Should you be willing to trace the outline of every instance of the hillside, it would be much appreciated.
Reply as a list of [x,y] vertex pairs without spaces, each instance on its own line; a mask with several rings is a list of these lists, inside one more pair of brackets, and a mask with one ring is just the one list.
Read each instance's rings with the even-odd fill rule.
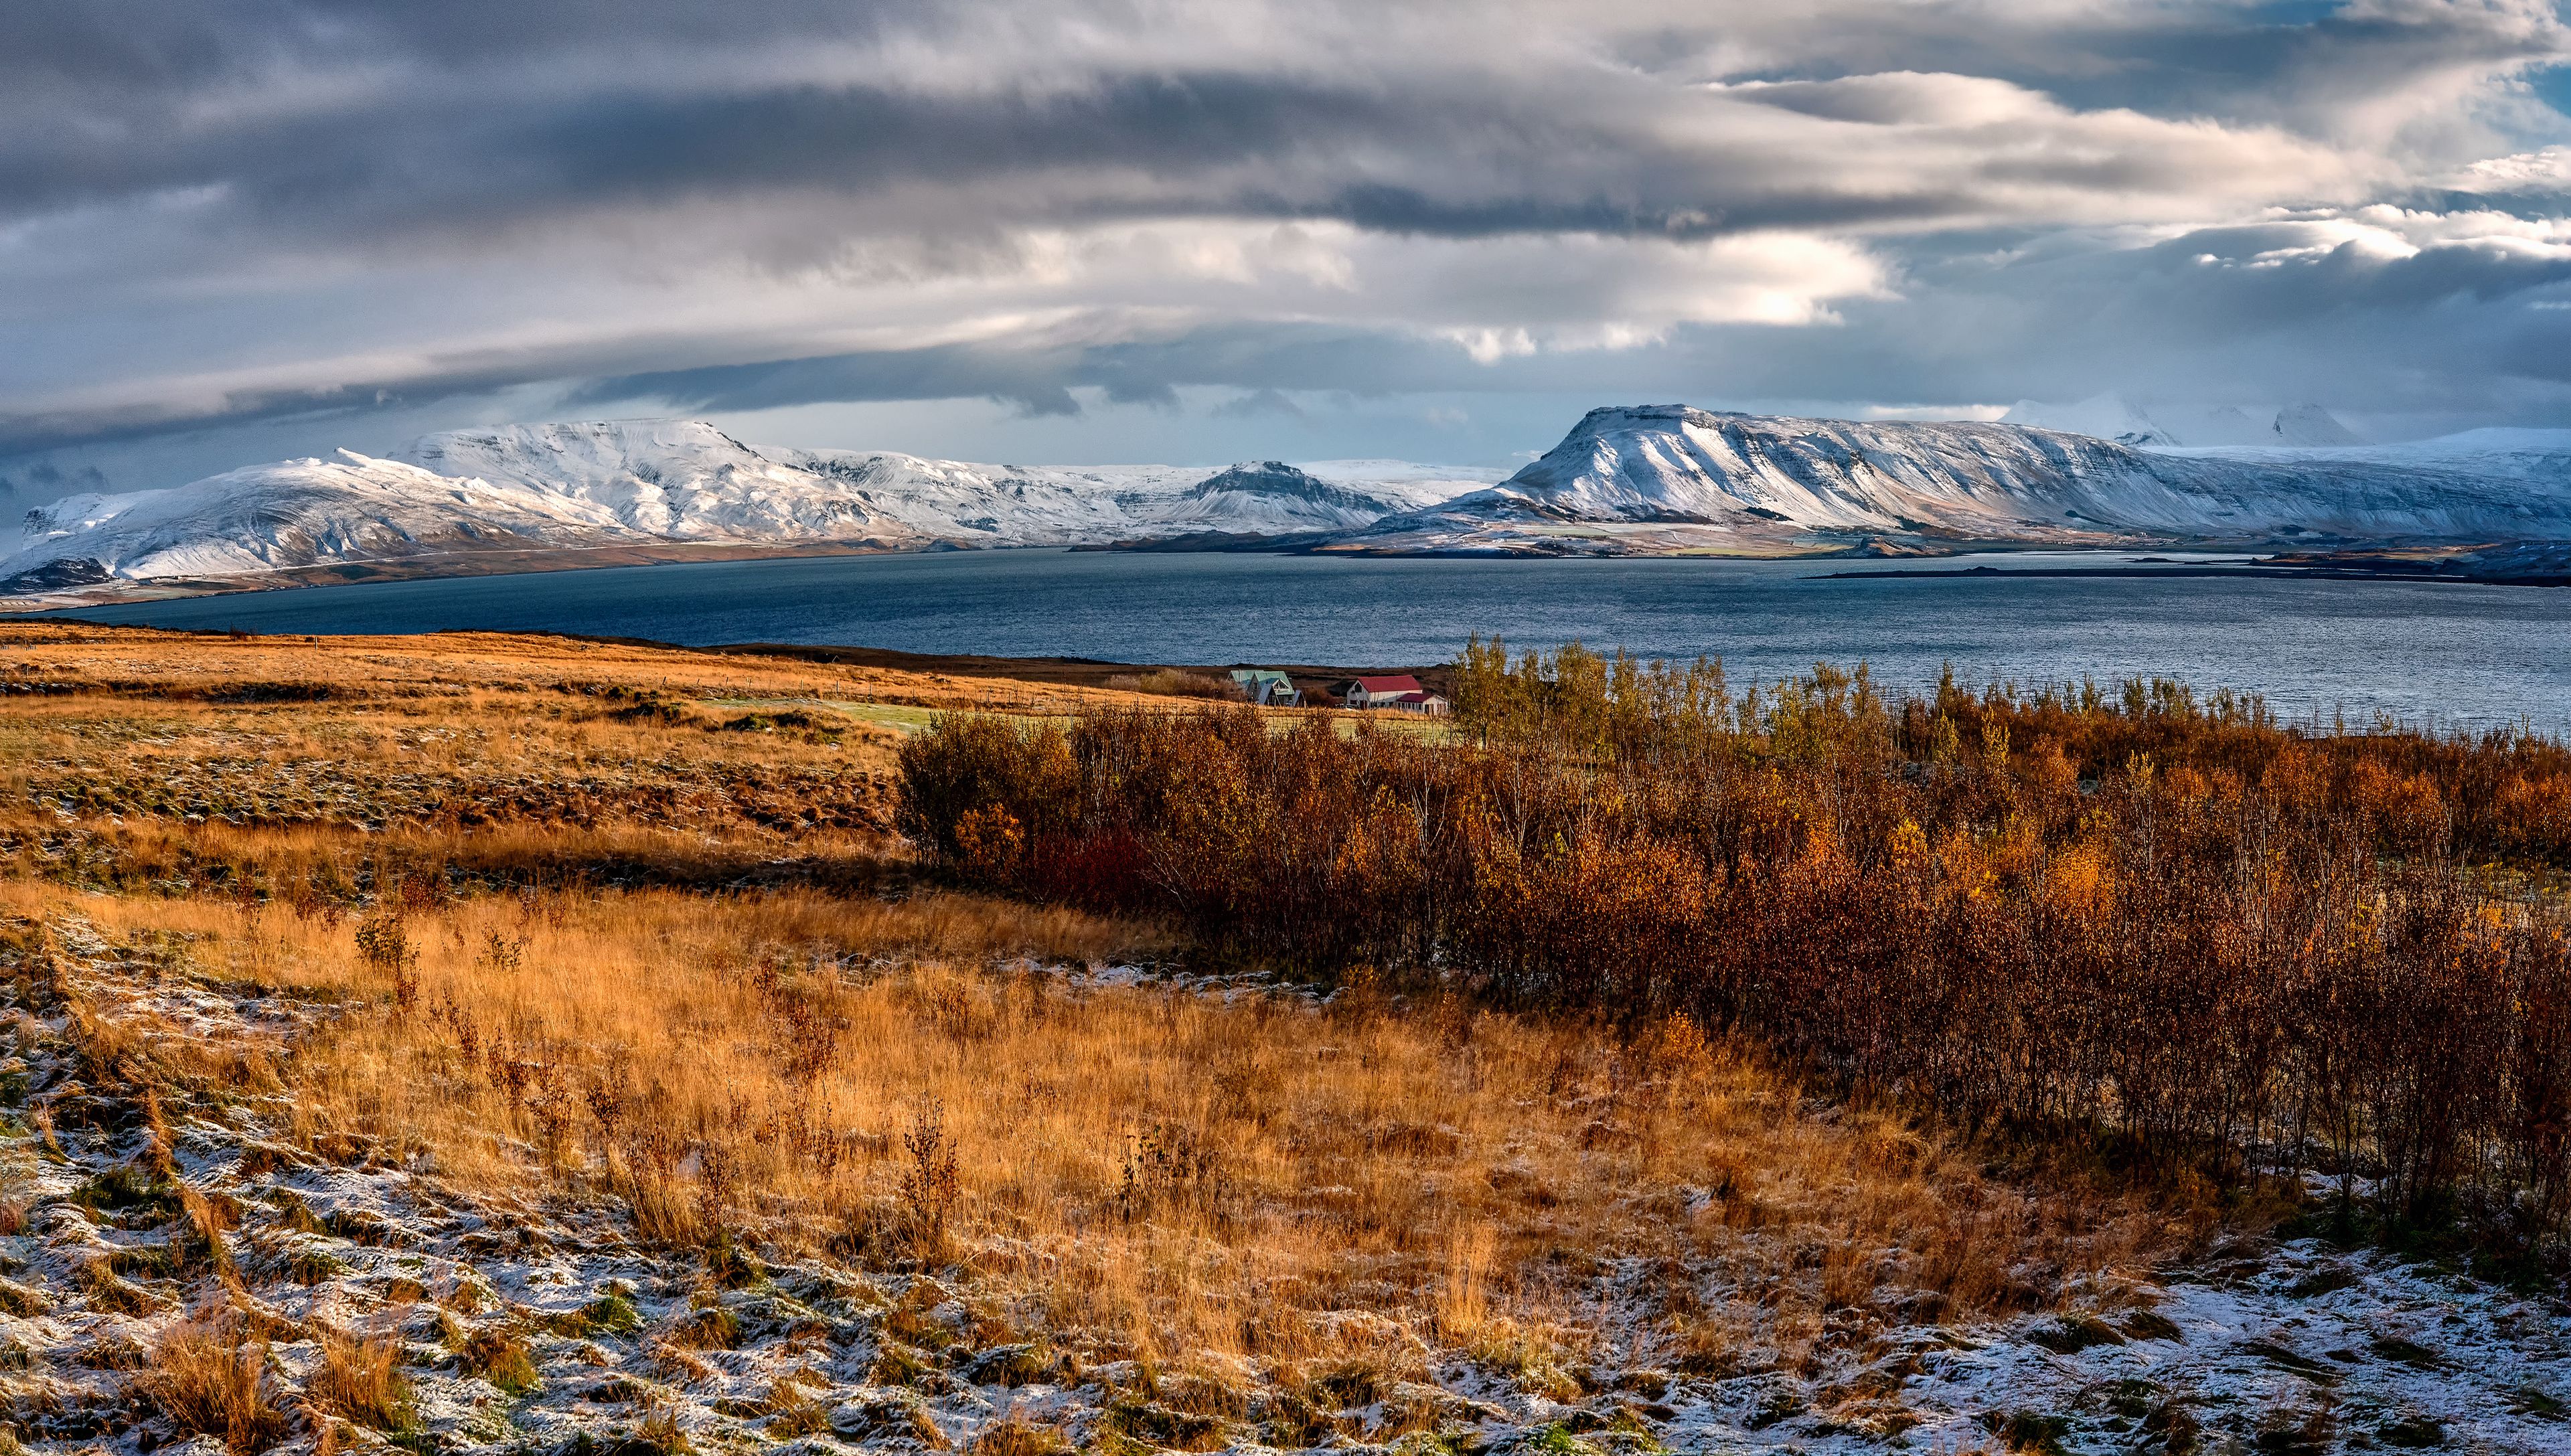
[[354,454],[251,466],[167,490],[72,497],[27,513],[21,545],[0,563],[0,588],[50,606],[87,596],[290,585],[322,569],[364,567],[369,575],[446,575],[730,553],[784,554],[815,549],[897,551],[939,546],[1066,546],[1214,531],[1252,537],[1347,531],[1488,482],[1489,474],[1363,461],[1320,465],[1346,475],[1328,479],[1274,460],[1217,471],[1174,466],[1024,467],[932,460],[899,454],[752,448],[707,423],[664,420],[533,425],[427,435],[395,460]]
[[438,475],[412,465],[344,452],[337,460],[312,459],[247,467],[166,491],[70,497],[26,514],[24,546],[0,565],[0,583],[20,591],[134,579],[242,576],[355,557],[400,557],[507,547],[597,545],[635,535],[608,510],[568,494]]

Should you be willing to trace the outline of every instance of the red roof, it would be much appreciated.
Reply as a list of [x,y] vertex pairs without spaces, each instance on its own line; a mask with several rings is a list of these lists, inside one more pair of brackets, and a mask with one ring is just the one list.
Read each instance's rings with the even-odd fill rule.
[[1415,693],[1423,691],[1421,686],[1414,677],[1406,675],[1381,677],[1358,677],[1353,681],[1370,696]]

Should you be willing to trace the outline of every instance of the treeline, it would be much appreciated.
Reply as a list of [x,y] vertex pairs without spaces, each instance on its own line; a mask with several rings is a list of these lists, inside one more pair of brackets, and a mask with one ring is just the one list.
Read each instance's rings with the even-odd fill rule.
[[1968,1128],[2080,1139],[2146,1163],[2200,1168],[2224,1179],[2326,1173],[2387,1216],[2436,1221],[2467,1205],[2534,1240],[2561,1235],[2571,1211],[2571,955],[2557,914],[2492,893],[2483,860],[2562,861],[2571,754],[2541,736],[2293,731],[2251,698],[2198,699],[2177,686],[1893,696],[1829,669],[1763,693],[1732,693],[1716,665],[1646,665],[1574,651],[1510,661],[1498,644],[1474,644],[1459,665],[1455,733],[1445,742],[1312,719],[1284,729],[1252,709],[1086,716],[1060,728],[948,717],[902,746],[904,831],[966,881],[1033,898],[1182,916],[1207,935],[1285,958],[1425,976],[1514,1004],[1557,1005],[1636,1023],[1678,1012],[1748,1036],[1852,1088],[1908,1100]]

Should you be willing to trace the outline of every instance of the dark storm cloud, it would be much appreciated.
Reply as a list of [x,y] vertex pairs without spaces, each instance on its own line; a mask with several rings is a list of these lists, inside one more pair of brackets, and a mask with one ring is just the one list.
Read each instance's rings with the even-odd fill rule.
[[1714,326],[1677,339],[1659,369],[1734,398],[1871,399],[1933,405],[2005,404],[2024,397],[2066,401],[2109,390],[2205,400],[2324,401],[2341,408],[2489,423],[2571,424],[2571,259],[2520,248],[2438,243],[2401,256],[2374,251],[2367,242],[2336,242],[2313,226],[2202,230],[2138,250],[2059,249],[2043,256],[1939,258],[1909,297],[1847,304],[1843,327],[1785,332]]
[[[2422,349],[2470,371],[2540,378],[2549,322],[2511,301],[2565,280],[2560,232],[2362,219],[2366,203],[2538,223],[2561,218],[2571,180],[2529,163],[2502,181],[2457,182],[2467,166],[2571,136],[2523,78],[2565,59],[2565,25],[2537,0],[2349,0],[2342,4],[1885,3],[1751,4],[1067,0],[1063,4],[415,0],[23,0],[0,8],[0,322],[23,346],[0,370],[0,453],[237,421],[397,408],[551,382],[568,409],[639,399],[710,412],[841,401],[992,397],[1034,415],[1074,411],[1074,390],[1169,407],[1183,386],[1379,391],[1583,385],[1923,401],[2072,375],[2139,380],[2189,348],[2241,343],[2244,359],[2443,327]],[[2360,352],[2327,361],[2350,395],[2396,387]],[[1321,228],[1280,243],[1245,229]]]
[[[1696,90],[1673,90],[1652,107],[1559,108],[1557,98],[1422,81],[1406,88],[1215,72],[1101,77],[1071,93],[944,95],[856,81],[734,94],[494,98],[480,89],[416,86],[406,108],[298,111],[199,129],[170,116],[119,116],[94,125],[13,127],[0,141],[0,217],[172,190],[220,189],[225,223],[252,233],[385,244],[426,233],[463,238],[597,211],[791,194],[841,199],[853,225],[888,221],[869,201],[896,193],[921,224],[945,228],[1211,215],[1343,220],[1365,228],[1455,236],[1564,231],[1692,237],[1765,228],[1914,226],[1988,214],[1994,190],[2031,185],[2092,194],[2187,191],[2204,159],[2144,150],[1997,159],[1856,186],[1830,170],[1778,165],[1778,138],[1752,124],[1733,136],[1661,135],[1660,121],[1722,105]],[[1881,127],[1902,123],[1900,98],[1853,96],[1848,82],[1725,97],[1732,113],[1774,108]],[[1849,104],[1791,106],[1818,91]]]
[[979,397],[1005,403],[1031,415],[1076,414],[1075,388],[1095,388],[1115,403],[1175,404],[1179,385],[1234,384],[1251,391],[1224,407],[1234,414],[1296,412],[1280,389],[1335,389],[1376,394],[1437,387],[1450,373],[1452,350],[1423,342],[1405,344],[1355,329],[1269,325],[1213,327],[1154,344],[1111,344],[1029,353],[961,348],[854,353],[634,374],[588,381],[564,402],[571,410],[643,405],[689,413],[742,412],[829,402],[869,402]]
[[1273,387],[1263,387],[1242,394],[1215,406],[1212,412],[1215,416],[1230,419],[1251,419],[1266,416],[1279,416],[1297,419],[1307,418],[1306,412],[1283,391]]
[[1855,37],[1837,65],[1856,71],[1902,68],[1995,76],[2037,86],[2080,108],[2119,107],[2165,115],[2206,115],[2240,121],[2310,117],[2351,97],[2383,94],[2434,71],[2508,63],[2543,45],[2540,28],[2510,9],[2432,5],[2348,5],[2322,3],[2101,7],[2090,13],[2041,12],[1979,32],[1939,22],[1937,7],[1903,15],[1871,41]]
[[476,367],[413,371],[378,380],[281,389],[240,389],[212,401],[176,407],[154,399],[116,408],[0,411],[0,460],[76,444],[132,440],[218,425],[263,422],[289,418],[343,416],[415,406],[426,401],[486,395],[529,380],[561,376],[560,368],[533,358],[513,367]]
[[108,484],[105,475],[94,467],[80,467],[67,471],[50,460],[37,459],[14,473],[0,473],[0,498],[23,495],[32,500],[45,501],[73,493],[104,490]]
[[574,409],[648,400],[688,412],[746,411],[814,403],[984,397],[1010,403],[1030,414],[1075,414],[1079,409],[1066,386],[1085,372],[1077,356],[1033,357],[960,348],[871,352],[641,373],[594,380],[574,392],[565,403]]
[[[1260,67],[1254,49],[1208,47],[1124,69],[1100,60],[1070,79],[1005,54],[974,75],[976,7],[901,6],[87,4],[34,0],[0,22],[0,207],[16,215],[160,190],[213,187],[269,227],[362,235],[430,226],[468,232],[603,206],[813,188],[850,196],[922,181],[952,193],[966,218],[1085,217],[1217,210],[1343,218],[1370,227],[1475,233],[1518,229],[1675,230],[1929,221],[1982,206],[1964,179],[1930,176],[1918,191],[1842,187],[1829,173],[1761,167],[1767,137],[1674,133],[1662,124],[1708,106],[1694,76],[1664,69],[1711,44],[1741,35],[1802,77],[1766,95],[1766,104],[1878,125],[1911,120],[1904,96],[1829,84],[1886,71],[1989,76],[2041,89],[2073,106],[2121,105],[2154,115],[2269,119],[2281,106],[2394,88],[2460,65],[2490,66],[2544,54],[2556,38],[2506,10],[2422,6],[2291,26],[2223,5],[2013,19],[2009,11],[1934,5],[1870,9],[1869,25],[1793,30],[1731,12],[1642,30],[1652,47],[1623,85],[1571,65],[1511,75],[1505,46],[1458,33],[1452,53],[1389,58],[1352,49],[1337,66]],[[796,43],[864,46],[894,34],[965,58],[967,76],[916,76],[887,57],[816,81],[776,64]],[[2105,189],[2169,185],[2145,154],[2053,160],[2046,181]],[[1072,180],[1011,195],[976,186],[1068,173]],[[1612,7],[1594,40],[1617,38]]]

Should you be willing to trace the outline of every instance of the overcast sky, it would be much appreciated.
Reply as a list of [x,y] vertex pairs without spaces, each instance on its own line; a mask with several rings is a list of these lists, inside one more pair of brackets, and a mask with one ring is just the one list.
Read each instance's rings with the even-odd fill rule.
[[1862,0],[1520,3],[1269,0],[678,4],[657,0],[9,0],[0,12],[0,471],[20,506],[79,488],[139,488],[335,445],[387,452],[422,430],[500,421],[683,413],[714,417],[747,439],[1033,463],[1381,455],[1492,465],[1547,446],[1589,405],[1664,401],[1804,412],[1986,416],[2022,398],[2324,404],[2380,439],[2489,423],[2571,425],[2571,27],[2553,0],[2348,0],[2344,3]]

